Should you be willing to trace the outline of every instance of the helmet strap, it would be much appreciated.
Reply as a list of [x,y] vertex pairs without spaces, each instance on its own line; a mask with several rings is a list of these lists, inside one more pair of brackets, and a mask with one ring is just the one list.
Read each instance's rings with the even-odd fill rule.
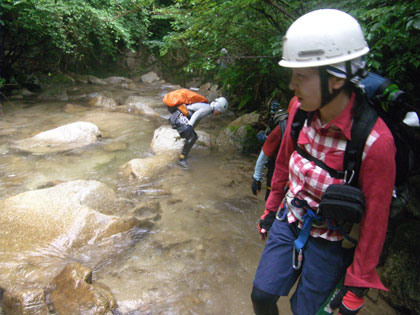
[[346,84],[345,84],[341,87],[340,88],[335,90],[331,93],[329,91],[329,82],[328,82],[330,75],[326,70],[326,67],[319,67],[319,71],[321,88],[321,108],[333,100],[344,88]]

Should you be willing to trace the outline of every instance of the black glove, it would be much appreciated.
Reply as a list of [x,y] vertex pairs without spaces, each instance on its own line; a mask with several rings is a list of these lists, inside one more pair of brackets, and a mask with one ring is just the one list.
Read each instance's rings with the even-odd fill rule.
[[267,232],[269,231],[276,217],[276,212],[273,211],[265,210],[263,215],[261,216],[259,224],[259,231],[261,234],[261,229],[263,229]]
[[261,181],[259,181],[254,178],[253,179],[252,187],[252,192],[255,196],[256,195],[261,191]]
[[358,313],[364,305],[364,299],[363,297],[369,289],[364,288],[344,286],[334,297],[331,301],[330,304],[331,309],[339,308],[339,315],[354,315]]

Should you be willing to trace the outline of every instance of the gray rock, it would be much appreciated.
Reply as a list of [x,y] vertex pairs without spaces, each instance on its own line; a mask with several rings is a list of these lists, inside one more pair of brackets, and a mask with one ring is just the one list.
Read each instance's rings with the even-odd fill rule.
[[[156,154],[171,151],[180,152],[185,142],[185,139],[181,138],[176,130],[171,128],[171,126],[167,125],[163,125],[155,130],[151,144],[150,149],[151,147],[152,152]],[[196,130],[198,137],[197,141],[193,148],[205,150],[211,148],[211,140],[210,135],[203,131]]]
[[88,122],[76,122],[48,130],[40,133],[30,138],[19,140],[12,146],[16,149],[37,154],[46,154],[46,153],[63,151],[85,146],[96,142],[101,138],[101,134],[97,126]]
[[160,80],[159,76],[154,72],[151,71],[141,76],[141,80],[145,83],[152,83]]

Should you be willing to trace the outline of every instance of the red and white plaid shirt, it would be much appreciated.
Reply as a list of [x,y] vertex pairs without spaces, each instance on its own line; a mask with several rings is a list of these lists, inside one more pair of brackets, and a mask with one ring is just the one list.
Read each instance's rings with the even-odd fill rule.
[[[359,181],[359,186],[365,195],[366,205],[365,213],[360,224],[360,235],[353,262],[347,272],[345,284],[352,286],[386,289],[382,284],[376,272],[376,268],[385,238],[390,205],[395,178],[395,146],[391,133],[382,120],[378,119],[367,140],[363,154],[363,162],[360,170]],[[297,110],[300,105],[296,97],[291,100],[290,106],[291,110],[288,123],[276,161],[276,166],[272,181],[272,190],[266,204],[266,210],[277,211],[284,197],[284,187],[289,181],[289,188],[285,201],[289,207],[288,219],[289,223],[299,220],[299,227],[302,227],[302,217],[307,210],[294,207],[290,202],[294,197],[306,201],[312,209],[317,210],[322,195],[330,184],[343,184],[343,180],[332,178],[326,171],[300,155],[294,150],[294,142],[290,135],[292,121]],[[347,139],[351,139],[352,118],[351,113],[354,101],[354,95],[341,114],[325,125],[321,125],[318,112],[315,113],[309,126],[305,123],[299,135],[298,143],[303,149],[335,170],[343,170],[343,161]],[[313,226],[311,232],[312,237],[320,237],[332,241],[340,241],[344,237],[337,231],[331,230],[324,226],[319,227]]]

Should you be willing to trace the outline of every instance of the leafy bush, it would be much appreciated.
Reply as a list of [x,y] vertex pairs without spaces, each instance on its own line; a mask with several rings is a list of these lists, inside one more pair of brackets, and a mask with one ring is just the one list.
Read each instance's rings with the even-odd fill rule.
[[48,71],[70,68],[77,69],[90,63],[95,64],[104,64],[108,57],[115,57],[122,48],[136,48],[139,42],[148,37],[148,13],[143,7],[152,1],[105,0],[3,0],[0,5],[4,35],[4,58],[2,64],[4,75],[8,79],[12,74],[39,71]]

